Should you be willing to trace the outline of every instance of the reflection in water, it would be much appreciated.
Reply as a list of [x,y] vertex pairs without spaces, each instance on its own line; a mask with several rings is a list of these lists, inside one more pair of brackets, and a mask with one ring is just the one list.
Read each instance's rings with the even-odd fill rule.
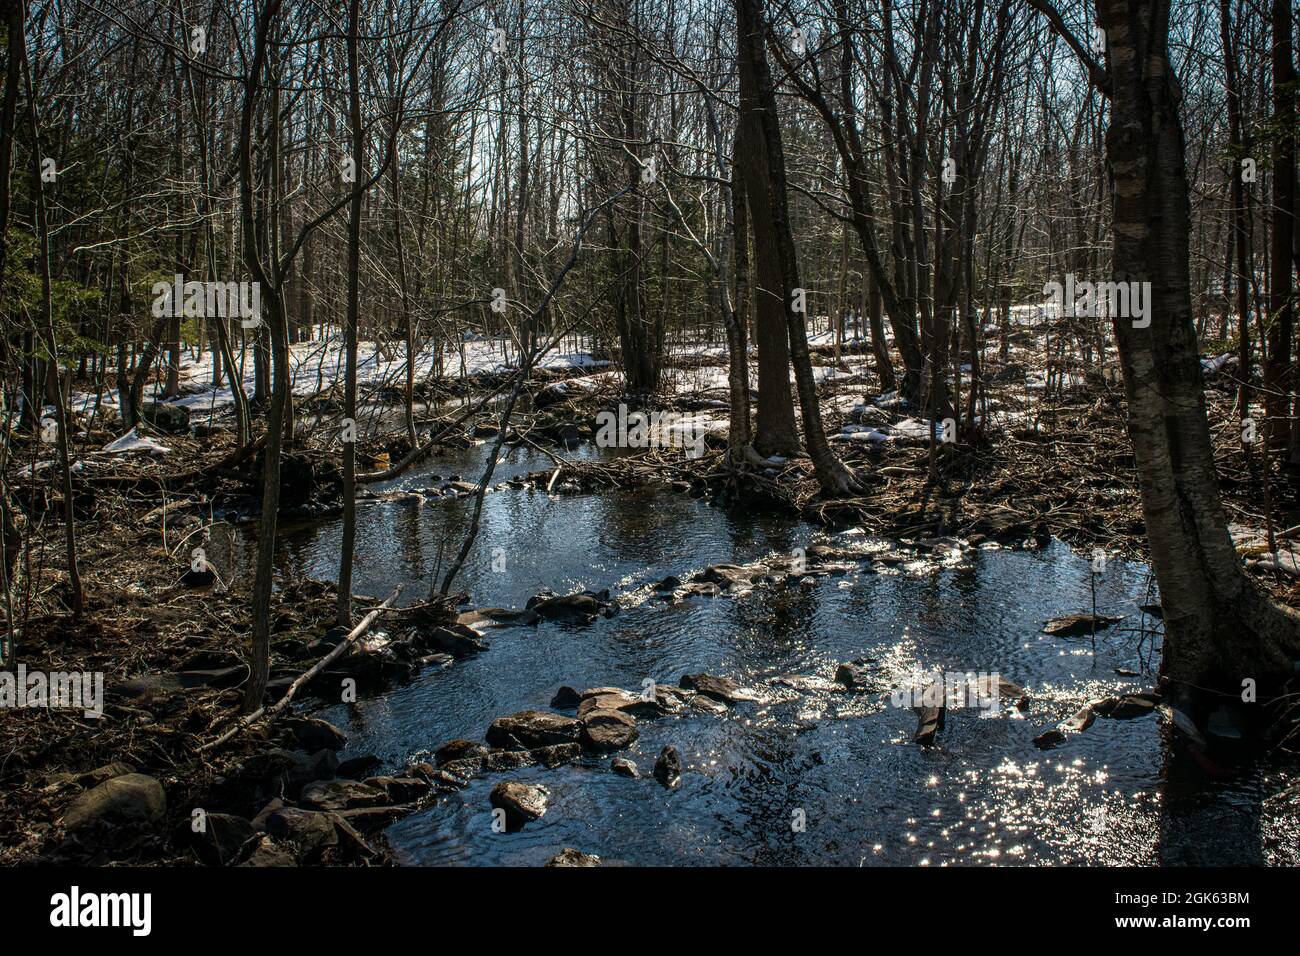
[[[640,722],[641,737],[627,753],[647,778],[634,780],[610,773],[607,758],[552,770],[531,767],[508,776],[549,788],[551,805],[544,818],[509,836],[492,833],[487,793],[500,776],[489,776],[388,829],[399,859],[412,864],[539,864],[566,845],[630,864],[836,864],[840,865],[1296,863],[1300,839],[1294,818],[1262,802],[1294,778],[1294,767],[1265,761],[1216,776],[1168,739],[1158,719],[1101,720],[1054,751],[1037,751],[1031,738],[1094,697],[1151,686],[1152,677],[1118,678],[1115,667],[1141,670],[1138,604],[1148,601],[1146,569],[1114,560],[1097,579],[1098,610],[1128,616],[1121,626],[1098,634],[1095,659],[1088,639],[1053,638],[1040,632],[1046,618],[1091,607],[1089,563],[1055,541],[1039,553],[990,549],[819,579],[812,585],[760,589],[744,597],[667,603],[654,595],[588,627],[553,625],[491,632],[489,652],[362,702],[321,711],[350,732],[348,756],[374,752],[391,769],[453,737],[481,738],[492,718],[527,708],[546,708],[558,685],[639,687],[646,678],[674,684],[683,672],[716,672],[765,691],[765,702],[739,705],[722,717],[693,715]],[[741,563],[810,544],[825,534],[782,517],[729,514],[678,494],[654,491],[556,497],[511,489],[488,496],[479,540],[458,583],[477,605],[521,606],[539,589],[628,588],[716,563]],[[916,667],[998,672],[1029,689],[1034,700],[1027,714],[952,712],[935,748],[916,747],[912,711],[890,706],[888,694],[793,689],[769,681],[792,673],[830,678],[838,662],[864,657],[877,659],[885,682],[907,682]],[[355,579],[358,592],[381,594],[404,582],[406,600],[421,599],[465,531],[464,502],[361,506]],[[332,578],[336,571],[339,522],[286,531],[279,565],[288,573]],[[647,777],[665,743],[678,747],[686,769],[680,789],[669,792]],[[515,448],[497,472],[502,479],[551,466],[546,456]],[[427,465],[436,474],[477,474],[484,446]],[[432,483],[428,473],[405,476],[392,486],[415,489]],[[495,548],[504,549],[505,571],[491,570]],[[868,543],[849,532],[840,543]]]

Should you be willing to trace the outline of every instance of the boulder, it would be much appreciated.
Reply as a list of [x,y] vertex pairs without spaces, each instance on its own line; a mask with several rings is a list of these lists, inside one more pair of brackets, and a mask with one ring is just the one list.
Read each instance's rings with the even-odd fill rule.
[[547,810],[548,792],[544,787],[511,781],[498,783],[492,790],[489,799],[493,808],[503,810],[508,833],[513,832],[529,823],[541,818]]
[[338,776],[353,779],[363,778],[381,765],[380,759],[372,754],[366,754],[340,762],[336,771]]
[[631,745],[639,736],[635,719],[629,715],[620,711],[611,709],[595,709],[585,715],[582,722],[581,743],[587,749],[599,752],[609,752],[623,749]]
[[595,710],[622,710],[634,707],[643,702],[638,696],[617,688],[599,688],[584,692],[577,710],[578,718],[582,719]]
[[137,773],[127,773],[108,779],[77,797],[63,816],[63,825],[69,832],[99,824],[107,826],[156,826],[162,823],[166,813],[166,796],[161,784],[153,777]]
[[487,743],[497,747],[528,750],[558,744],[578,742],[580,725],[576,719],[545,711],[530,710],[499,718],[492,723],[486,734]]
[[601,863],[600,857],[595,855],[583,853],[575,849],[565,848],[549,860],[545,865],[549,867],[598,867]]
[[682,763],[677,750],[671,745],[666,745],[662,750],[654,766],[654,777],[664,786],[670,789],[676,788],[680,782],[682,771]]

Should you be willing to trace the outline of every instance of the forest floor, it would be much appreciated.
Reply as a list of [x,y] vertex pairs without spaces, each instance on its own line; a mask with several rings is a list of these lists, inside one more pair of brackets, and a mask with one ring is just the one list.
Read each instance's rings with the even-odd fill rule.
[[[167,447],[167,455],[92,456],[114,433],[98,422],[82,438],[89,465],[77,474],[78,537],[85,606],[80,621],[71,619],[62,553],[61,497],[38,463],[9,482],[27,506],[32,544],[16,659],[47,672],[103,672],[108,696],[103,719],[46,708],[14,709],[0,724],[0,864],[46,861],[192,864],[248,858],[265,866],[300,861],[372,865],[387,860],[382,843],[369,834],[455,785],[438,766],[414,765],[401,777],[370,778],[369,787],[386,791],[361,809],[334,807],[327,792],[315,804],[336,826],[319,833],[283,810],[269,828],[265,823],[286,787],[322,778],[366,778],[373,765],[337,766],[328,725],[292,717],[250,727],[222,746],[199,751],[228,728],[242,698],[252,575],[209,581],[186,574],[191,554],[220,516],[255,517],[254,474],[197,474],[234,446],[226,418],[213,418],[201,435],[137,433]],[[737,507],[782,508],[812,521],[903,541],[940,538],[1013,542],[1057,536],[1079,549],[1144,560],[1145,542],[1121,388],[1094,376],[1073,375],[1049,388],[1032,338],[1025,337],[1006,366],[987,368],[989,415],[979,434],[936,446],[934,479],[927,430],[892,396],[878,396],[867,356],[846,353],[836,368],[823,345],[816,358],[828,432],[867,490],[853,499],[821,499],[806,458],[774,459],[750,476],[741,494],[724,466],[725,357],[720,354],[681,356],[668,371],[674,389],[662,406],[700,417],[710,430],[702,456],[688,459],[678,447],[583,462],[565,457],[569,448],[592,437],[595,414],[620,402],[616,377],[588,358],[573,355],[535,377],[531,407],[514,417],[512,441],[544,448],[556,467],[508,483],[529,486],[585,494],[653,481]],[[1242,451],[1230,376],[1215,373],[1206,386],[1224,502],[1253,575],[1280,600],[1300,607],[1294,556],[1271,563],[1260,538],[1266,525],[1260,456]],[[386,617],[387,631],[408,635],[385,646],[359,645],[342,673],[376,683],[404,678],[422,667],[448,667],[474,633],[457,624],[453,600],[414,605]],[[272,694],[279,693],[334,645],[335,589],[324,581],[284,580],[272,598]],[[166,793],[166,810],[139,827],[69,835],[65,816],[95,786],[130,770],[150,774]],[[307,519],[339,509],[335,455],[317,431],[302,441],[288,506]],[[1295,476],[1274,466],[1269,475],[1273,527],[1286,538],[1300,521]],[[446,439],[456,444],[483,440],[495,432],[500,413],[489,404]],[[376,438],[362,444],[359,460],[378,469],[408,451],[406,438]],[[475,475],[421,492],[468,497]],[[485,374],[470,394],[501,387],[500,375]],[[213,825],[196,835],[192,808],[202,808]],[[272,837],[248,831],[244,822],[259,813]],[[378,596],[357,597],[355,619],[378,603]]]

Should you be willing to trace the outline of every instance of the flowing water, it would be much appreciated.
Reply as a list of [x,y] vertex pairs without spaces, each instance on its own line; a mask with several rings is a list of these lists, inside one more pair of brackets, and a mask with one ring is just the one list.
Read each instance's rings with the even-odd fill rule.
[[[1054,751],[1038,751],[1031,739],[1093,697],[1151,687],[1155,622],[1140,613],[1153,585],[1144,566],[1111,560],[1095,581],[1087,559],[1054,542],[1039,550],[979,549],[930,555],[898,566],[817,579],[811,587],[777,585],[740,596],[665,602],[652,595],[588,626],[552,624],[488,631],[489,651],[357,703],[319,710],[349,733],[347,756],[374,753],[390,772],[453,737],[480,740],[493,718],[529,708],[547,709],[558,686],[640,688],[647,678],[674,685],[685,672],[723,674],[763,693],[763,702],[739,704],[720,717],[697,714],[639,721],[640,739],[623,754],[639,764],[642,780],[613,774],[606,756],[555,769],[532,768],[485,776],[387,829],[388,841],[405,864],[541,864],[565,846],[628,864],[858,865],[1295,863],[1300,860],[1300,823],[1264,800],[1295,779],[1294,767],[1271,759],[1231,770],[1192,757],[1156,715],[1127,721],[1101,719]],[[628,591],[671,574],[684,578],[710,564],[747,562],[821,541],[872,547],[860,533],[829,534],[789,518],[731,514],[668,489],[548,496],[542,490],[506,489],[487,496],[479,540],[457,583],[477,606],[521,606],[541,588]],[[464,535],[468,501],[370,503],[360,508],[354,588],[377,596],[405,583],[404,600],[419,600]],[[1030,690],[1029,711],[951,711],[934,748],[912,743],[917,718],[885,695],[831,689],[838,662],[875,657],[890,681],[908,683],[915,669],[996,672]],[[335,575],[341,523],[331,520],[283,533],[281,569],[322,578]],[[516,834],[493,833],[488,791],[503,778],[542,784],[551,792],[548,813]],[[1092,608],[1094,583],[1098,612],[1126,616],[1119,626],[1090,638],[1057,638],[1040,632],[1047,618]],[[476,480],[488,445],[430,462],[389,487],[421,487],[455,472]],[[685,768],[679,789],[669,792],[649,775],[664,744],[678,748]],[[515,448],[493,480],[550,467],[546,456]],[[771,681],[791,674],[822,677],[821,689],[796,690]],[[1117,677],[1116,667],[1142,672],[1140,677]]]

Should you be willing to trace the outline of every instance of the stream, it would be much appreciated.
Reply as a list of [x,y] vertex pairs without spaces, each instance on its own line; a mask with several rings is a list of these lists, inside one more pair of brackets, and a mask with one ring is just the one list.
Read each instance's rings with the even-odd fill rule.
[[[464,789],[394,823],[385,833],[400,863],[412,865],[540,865],[565,846],[630,865],[1071,865],[1291,864],[1300,863],[1300,821],[1264,801],[1297,779],[1295,762],[1272,756],[1232,770],[1191,754],[1160,716],[1098,721],[1054,750],[1038,751],[1031,740],[1093,698],[1152,688],[1160,623],[1139,610],[1155,589],[1145,566],[1112,559],[1095,579],[1097,611],[1125,619],[1091,640],[1042,634],[1047,619],[1092,608],[1093,576],[1088,560],[1056,540],[1041,549],[975,548],[921,555],[903,563],[728,596],[669,602],[645,587],[614,616],[585,626],[551,623],[487,631],[488,651],[352,704],[318,708],[350,736],[343,758],[375,753],[389,773],[453,737],[481,740],[492,719],[524,709],[546,709],[558,687],[620,686],[636,692],[647,678],[675,686],[683,672],[732,677],[765,697],[714,716],[695,713],[638,721],[641,737],[622,755],[638,763],[641,780],[614,774],[608,757],[479,776]],[[853,531],[832,534],[788,517],[730,513],[667,488],[549,496],[541,490],[503,489],[486,497],[480,536],[456,584],[476,606],[521,607],[541,589],[627,592],[671,574],[683,579],[713,563],[745,563],[819,542],[867,549],[887,547]],[[380,596],[404,583],[403,602],[421,600],[462,539],[472,499],[359,505],[354,590]],[[912,743],[917,717],[884,694],[846,692],[831,681],[838,662],[874,657],[890,683],[909,684],[915,670],[996,672],[1029,690],[1029,710],[952,711],[933,748]],[[341,518],[284,527],[280,545],[280,572],[327,579],[336,577]],[[551,794],[546,816],[514,834],[494,833],[488,791],[503,778],[544,785]],[[476,481],[490,444],[442,454],[378,490],[422,487],[453,474]],[[548,456],[516,447],[497,468],[493,483],[552,466]],[[677,747],[685,767],[679,789],[667,791],[650,774],[665,744]],[[793,674],[821,678],[798,689],[773,681]],[[605,454],[586,444],[568,457]]]

